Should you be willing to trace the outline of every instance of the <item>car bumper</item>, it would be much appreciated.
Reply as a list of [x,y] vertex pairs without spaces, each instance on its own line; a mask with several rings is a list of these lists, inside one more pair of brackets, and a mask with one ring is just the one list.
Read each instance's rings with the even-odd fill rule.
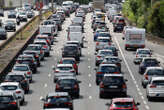
[[110,94],[115,95],[121,95],[126,93],[128,91],[125,89],[100,89],[100,94],[105,94],[109,95],[107,94],[112,95]]
[[150,97],[159,97],[164,98],[164,92],[149,92],[147,95]]

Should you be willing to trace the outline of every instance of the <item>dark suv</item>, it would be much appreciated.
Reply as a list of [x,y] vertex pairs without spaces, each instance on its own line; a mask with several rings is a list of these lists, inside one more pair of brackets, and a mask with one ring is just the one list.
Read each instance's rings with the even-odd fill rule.
[[111,96],[116,95],[126,96],[127,94],[127,87],[125,81],[126,81],[128,80],[124,80],[123,75],[121,74],[105,74],[104,77],[99,86],[100,87],[100,91],[99,96],[101,98],[105,97],[106,94],[107,96],[107,94]]
[[80,59],[80,54],[79,47],[77,45],[73,44],[68,44],[64,45],[64,48],[62,48],[62,57],[74,57],[78,62]]

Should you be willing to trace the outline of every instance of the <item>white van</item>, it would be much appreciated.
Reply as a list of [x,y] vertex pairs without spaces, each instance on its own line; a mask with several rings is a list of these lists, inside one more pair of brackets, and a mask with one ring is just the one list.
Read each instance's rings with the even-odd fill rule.
[[48,34],[54,36],[58,34],[58,29],[56,25],[55,26],[53,25],[40,25],[39,29],[39,33],[42,34]]
[[82,47],[84,46],[84,36],[82,32],[70,32],[67,38],[69,42],[70,41],[79,41]]
[[145,48],[145,29],[141,28],[132,27],[128,27],[124,30],[124,34],[125,33],[123,38],[125,41],[125,50],[127,50],[129,48]]

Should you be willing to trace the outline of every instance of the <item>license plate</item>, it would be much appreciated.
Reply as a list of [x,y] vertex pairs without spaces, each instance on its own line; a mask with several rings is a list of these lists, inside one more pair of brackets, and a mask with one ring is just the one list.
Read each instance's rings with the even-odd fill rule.
[[71,87],[64,87],[64,89],[71,89]]
[[117,86],[109,86],[109,88],[117,88]]

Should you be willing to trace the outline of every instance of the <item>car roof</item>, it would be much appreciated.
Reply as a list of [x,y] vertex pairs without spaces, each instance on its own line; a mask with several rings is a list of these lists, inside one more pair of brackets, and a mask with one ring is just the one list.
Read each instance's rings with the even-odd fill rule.
[[19,82],[2,82],[0,85],[0,86],[13,85],[18,86],[19,84]]
[[66,92],[51,92],[53,93],[48,93],[47,97],[48,95],[48,97],[57,96],[68,96],[70,95]]
[[108,77],[112,76],[119,77],[123,77],[123,74],[104,74],[104,77]]
[[63,57],[62,60],[74,60],[75,62],[75,58],[71,57]]
[[72,67],[72,64],[57,64],[57,67]]
[[152,77],[152,81],[160,80],[164,80],[164,77]]
[[142,50],[149,50],[150,52],[150,49],[146,48],[141,48],[137,49],[137,51]]
[[73,46],[77,47],[77,45],[75,44],[66,44],[63,46]]
[[100,64],[100,68],[102,66],[113,66],[118,67],[114,64]]
[[147,67],[146,70],[159,69],[157,70],[161,69],[159,70],[164,70],[162,67]]
[[118,102],[133,102],[135,100],[132,98],[116,98],[112,99],[112,101],[113,103]]

